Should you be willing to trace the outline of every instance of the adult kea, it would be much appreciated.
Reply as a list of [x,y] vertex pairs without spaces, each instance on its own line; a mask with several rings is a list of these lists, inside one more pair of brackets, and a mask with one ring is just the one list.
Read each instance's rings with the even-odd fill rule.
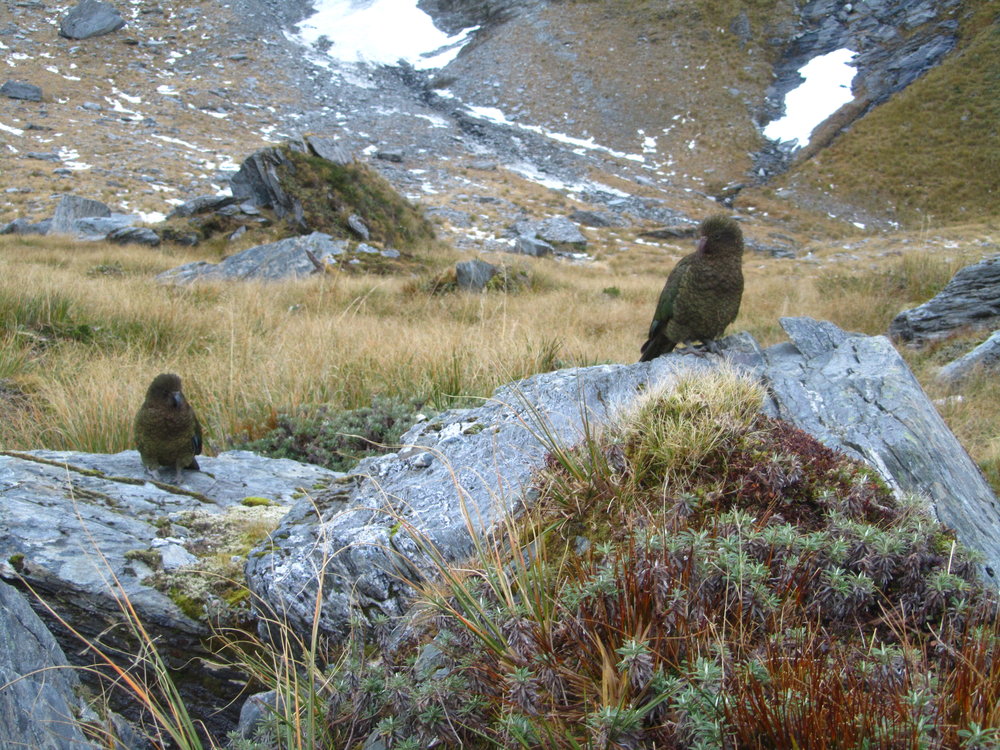
[[670,273],[660,295],[646,342],[642,345],[640,361],[649,361],[674,349],[677,344],[701,341],[712,352],[718,351],[715,341],[737,316],[744,286],[742,270],[743,239],[741,229],[735,220],[723,215],[716,215],[702,221],[697,251],[681,259]]
[[196,457],[202,451],[202,435],[200,423],[193,409],[182,393],[180,377],[174,374],[161,374],[155,377],[147,391],[145,399],[134,420],[134,437],[144,467],[155,478],[159,467],[173,467],[175,471],[175,482],[180,482],[182,469],[200,470]]

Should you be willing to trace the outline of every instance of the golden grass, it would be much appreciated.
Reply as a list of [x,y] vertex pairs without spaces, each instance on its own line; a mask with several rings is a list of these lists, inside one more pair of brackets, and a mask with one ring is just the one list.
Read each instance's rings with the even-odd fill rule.
[[[659,246],[619,243],[626,250],[603,250],[597,263],[580,265],[510,256],[491,256],[489,261],[519,265],[533,279],[528,291],[514,294],[431,294],[419,291],[421,279],[334,273],[297,282],[208,284],[179,288],[154,283],[155,273],[199,257],[197,250],[156,251],[44,238],[0,238],[0,394],[7,416],[0,425],[0,446],[9,449],[51,448],[113,453],[131,447],[131,422],[150,380],[159,372],[177,371],[207,430],[209,449],[222,450],[232,437],[262,434],[280,412],[315,403],[342,410],[367,405],[374,395],[422,398],[441,409],[459,399],[486,397],[505,382],[557,367],[635,360],[664,277],[678,257],[692,249],[684,242]],[[884,333],[894,313],[929,298],[959,267],[980,257],[983,232],[973,227],[947,236],[869,238],[865,250],[813,243],[810,258],[788,262],[748,253],[745,262],[747,285],[741,314],[729,332],[747,330],[765,347],[784,339],[778,317],[807,315],[872,335]],[[986,425],[995,408],[952,408],[948,416],[975,458],[996,455],[998,448]],[[428,277],[461,256],[438,247],[426,259]],[[906,353],[929,388],[937,364],[925,355]],[[960,245],[943,256],[940,246]]]

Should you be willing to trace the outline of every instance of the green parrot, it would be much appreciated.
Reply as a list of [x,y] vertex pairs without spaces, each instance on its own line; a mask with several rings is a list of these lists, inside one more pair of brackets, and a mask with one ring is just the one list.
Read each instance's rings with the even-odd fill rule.
[[159,467],[173,467],[175,471],[175,482],[180,483],[182,469],[201,470],[195,457],[202,452],[202,433],[199,421],[193,409],[182,394],[180,377],[174,374],[161,374],[155,377],[147,391],[145,399],[134,420],[134,437],[144,467],[156,479]]
[[741,229],[735,220],[725,215],[714,215],[702,221],[697,251],[681,259],[670,273],[660,295],[646,342],[642,345],[640,361],[649,361],[674,349],[677,344],[701,341],[712,352],[719,351],[715,342],[737,316],[744,286],[742,270],[743,239]]

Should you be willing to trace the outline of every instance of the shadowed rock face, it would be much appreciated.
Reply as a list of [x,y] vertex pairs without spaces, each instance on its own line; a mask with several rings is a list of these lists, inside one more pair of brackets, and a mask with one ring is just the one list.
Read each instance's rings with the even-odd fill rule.
[[[408,446],[396,453],[364,461],[337,489],[295,506],[274,536],[277,542],[250,555],[246,571],[250,587],[272,609],[287,616],[295,628],[309,630],[318,593],[316,570],[325,570],[324,592],[319,613],[319,629],[337,639],[346,635],[352,616],[397,615],[404,611],[410,591],[404,582],[434,574],[435,566],[424,550],[429,542],[448,560],[458,560],[471,552],[469,528],[482,535],[530,499],[531,476],[542,467],[552,440],[568,447],[584,439],[586,426],[599,426],[642,390],[675,381],[681,374],[718,367],[722,358],[674,354],[636,365],[607,365],[543,373],[499,389],[488,404],[475,409],[451,411],[411,429],[400,441]],[[781,321],[792,341],[762,351],[749,336],[730,337],[723,342],[725,357],[765,382],[773,396],[765,411],[793,423],[829,446],[869,463],[895,491],[927,498],[940,520],[957,531],[960,540],[983,553],[987,562],[982,574],[991,579],[1000,568],[1000,511],[990,487],[944,423],[888,339],[847,334],[831,324],[802,318]]]
[[960,270],[936,296],[920,306],[899,313],[889,326],[889,336],[895,340],[916,346],[945,337],[961,328],[992,329],[1000,325],[1000,256],[994,256]]

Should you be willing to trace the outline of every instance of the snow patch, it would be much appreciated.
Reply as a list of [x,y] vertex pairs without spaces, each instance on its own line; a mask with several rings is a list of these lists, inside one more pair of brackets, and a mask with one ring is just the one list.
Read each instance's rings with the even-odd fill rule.
[[799,73],[805,81],[786,95],[784,104],[785,116],[771,122],[763,130],[764,136],[772,140],[793,142],[798,149],[808,144],[813,129],[845,104],[853,100],[851,85],[857,70],[850,64],[858,54],[848,49],[844,48],[814,58],[799,69]]

